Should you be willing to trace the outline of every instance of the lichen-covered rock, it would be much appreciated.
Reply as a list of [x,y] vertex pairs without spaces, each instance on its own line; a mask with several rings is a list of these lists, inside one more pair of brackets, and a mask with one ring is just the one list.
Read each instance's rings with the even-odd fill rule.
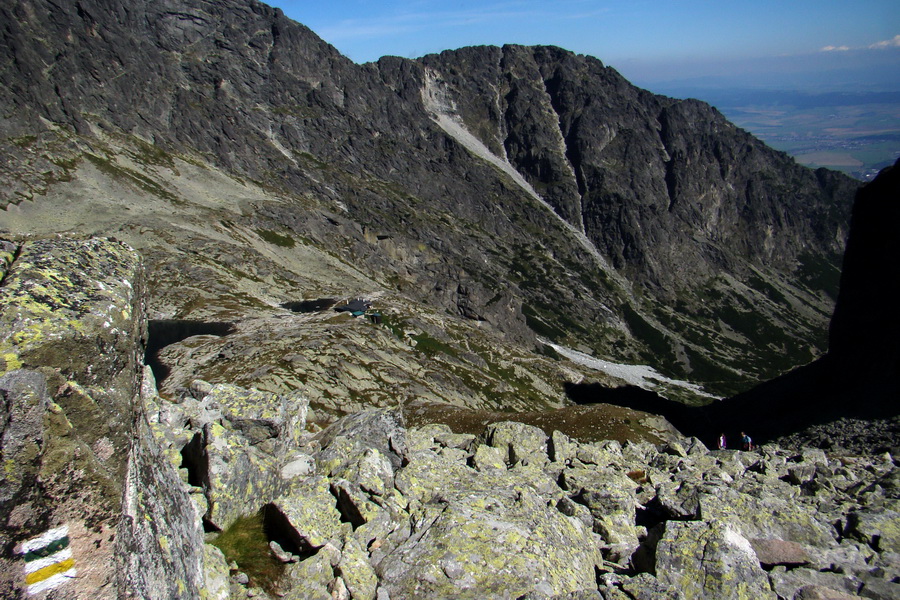
[[211,386],[203,400],[221,410],[223,417],[254,446],[271,439],[274,445],[283,449],[295,447],[306,433],[306,418],[309,402],[300,391],[284,396],[253,389],[246,389],[230,384],[219,383]]
[[519,462],[534,462],[541,464],[548,462],[547,449],[547,434],[539,428],[521,423],[507,421],[489,424],[484,433],[486,444],[500,450],[507,464],[513,465]]
[[259,506],[278,496],[285,487],[281,473],[282,459],[255,446],[245,436],[222,425],[218,421],[208,424],[195,434],[190,443],[183,449],[182,454],[190,473],[190,483],[203,488],[210,507],[204,519],[219,529],[225,529],[239,517],[248,513],[248,507]]
[[681,592],[686,600],[700,599],[737,600],[776,600],[769,587],[767,576],[762,569],[749,541],[730,525],[720,522],[684,522],[668,521],[665,526],[656,549],[655,573],[659,580]]
[[634,577],[622,581],[620,584],[621,589],[631,598],[635,600],[682,600],[685,598],[678,589],[664,583],[651,575],[645,573],[641,573]]
[[3,466],[3,476],[0,480],[0,505],[8,506],[31,503],[30,497],[37,492],[35,486],[38,473],[38,459],[41,455],[44,444],[44,419],[51,404],[44,375],[35,371],[18,370],[7,373],[0,380],[0,396],[3,400],[4,410],[0,414],[0,454]]
[[[900,553],[900,511],[889,508],[872,508],[855,511],[849,514],[846,530],[845,534],[865,543],[881,551]],[[900,509],[900,502],[895,502],[894,506]]]
[[438,512],[377,566],[382,584],[393,598],[516,598],[530,591],[537,591],[550,595],[594,587],[594,570],[600,559],[590,532],[575,519],[571,519],[546,505],[539,496],[527,488],[516,490],[499,488],[475,490],[465,486],[445,495]]
[[406,433],[402,412],[398,409],[379,409],[363,411],[346,417],[333,424],[321,432],[318,437],[322,450],[318,456],[318,462],[325,472],[335,472],[349,456],[357,454],[359,450],[376,449],[390,461],[393,469],[399,468],[403,462],[407,452]]
[[288,565],[285,577],[288,583],[284,597],[288,600],[334,600],[328,588],[334,580],[334,567],[338,561],[332,561],[332,556],[325,552],[319,552],[313,556],[303,561]]
[[[198,512],[170,462],[162,457],[145,420],[142,358],[146,334],[140,258],[124,244],[102,239],[74,240],[58,239],[24,242],[17,247],[0,288],[0,372],[3,376],[2,449],[6,475],[0,485],[0,541],[4,547],[29,548],[51,532],[65,532],[54,544],[64,544],[69,557],[50,569],[73,568],[78,577],[29,576],[28,580],[63,586],[58,591],[69,598],[193,598],[206,587],[202,567],[203,541]],[[0,579],[0,596],[22,598],[26,582],[20,556],[13,563],[4,562]]]
[[696,520],[700,518],[700,495],[698,487],[694,484],[683,482],[675,482],[667,481],[659,484],[656,488],[656,499],[659,509],[666,518],[678,520]]
[[730,522],[746,538],[758,538],[781,539],[811,545],[826,546],[833,542],[835,537],[830,527],[818,519],[816,507],[796,500],[796,489],[783,482],[772,479],[763,484],[753,484],[742,487],[734,486],[703,486],[700,491],[700,510],[705,520],[716,519]]
[[354,600],[374,600],[376,596],[376,591],[378,580],[376,573],[369,561],[368,555],[362,546],[352,538],[347,538],[344,543],[338,570],[349,592]]
[[332,476],[336,478],[344,478],[356,484],[367,493],[382,497],[394,488],[394,474],[390,460],[376,448],[368,448],[355,459],[332,471]]
[[203,547],[203,560],[204,586],[198,593],[203,600],[229,600],[231,596],[229,588],[229,568],[224,556],[218,548],[206,543]]
[[575,453],[576,446],[567,435],[555,429],[551,434],[548,440],[548,457],[553,462],[565,463],[567,461],[572,459]]
[[577,467],[566,470],[562,475],[562,485],[569,493],[572,499],[588,508],[594,520],[593,529],[603,538],[610,549],[615,549],[613,559],[618,560],[626,559],[638,548],[638,529],[636,525],[636,511],[637,505],[635,492],[636,484],[623,473],[607,468],[596,468],[592,469]]
[[328,480],[320,476],[315,476],[293,488],[289,495],[281,496],[272,502],[272,506],[289,525],[288,531],[299,548],[312,550],[322,547],[331,540],[339,540],[341,529],[341,515],[337,508],[337,500],[331,492]]
[[483,472],[494,470],[505,470],[507,466],[504,452],[491,446],[483,445],[478,445],[471,459],[472,465],[476,470]]
[[136,438],[132,447],[122,509],[122,518],[116,537],[116,551],[122,585],[126,597],[152,598],[160,600],[167,598],[192,598],[197,590],[207,589],[212,597],[224,598],[221,579],[221,569],[216,562],[206,562],[214,559],[205,548],[200,513],[188,493],[185,485],[168,462],[162,456],[149,429],[139,420],[136,429]]

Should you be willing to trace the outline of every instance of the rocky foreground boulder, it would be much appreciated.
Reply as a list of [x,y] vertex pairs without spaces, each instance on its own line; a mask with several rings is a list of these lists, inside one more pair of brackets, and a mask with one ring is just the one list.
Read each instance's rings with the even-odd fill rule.
[[151,371],[140,363],[145,327],[140,260],[119,242],[89,239],[15,242],[4,246],[6,265],[0,292],[0,348],[2,352],[0,438],[4,469],[0,487],[0,592],[4,598],[315,598],[332,599],[479,598],[708,599],[900,598],[900,477],[892,455],[831,456],[822,451],[764,446],[756,451],[710,451],[695,438],[678,438],[658,447],[645,442],[584,442],[511,420],[490,424],[481,435],[456,433],[446,424],[406,427],[402,407],[365,411],[347,416],[323,430],[306,421],[308,403],[301,391],[285,395],[198,380],[171,399],[158,396]]

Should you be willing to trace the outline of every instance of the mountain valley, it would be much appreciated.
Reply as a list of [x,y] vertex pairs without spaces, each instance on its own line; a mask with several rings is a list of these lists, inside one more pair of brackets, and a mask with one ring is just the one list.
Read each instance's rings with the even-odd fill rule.
[[0,0],[0,458],[0,596],[12,598],[299,599],[503,598],[561,600],[892,598],[900,588],[900,494],[898,484],[900,362],[898,319],[900,162],[866,185],[835,171],[808,169],[739,128],[706,103],[658,96],[634,86],[598,59],[547,46],[468,47],[412,59],[393,57],[356,65],[300,24],[256,0],[77,0]]

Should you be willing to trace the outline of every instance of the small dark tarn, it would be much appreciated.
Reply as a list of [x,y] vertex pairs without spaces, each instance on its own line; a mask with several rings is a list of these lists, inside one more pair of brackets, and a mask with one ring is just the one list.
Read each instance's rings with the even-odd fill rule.
[[324,311],[335,305],[339,300],[331,298],[320,298],[320,299],[296,301],[282,303],[280,307],[299,313],[308,313]]
[[234,323],[224,322],[208,322],[192,320],[150,320],[148,324],[148,338],[145,356],[145,363],[150,366],[158,384],[165,380],[171,372],[170,368],[159,360],[159,352],[167,346],[197,335],[205,335],[224,336],[234,332],[235,328]]

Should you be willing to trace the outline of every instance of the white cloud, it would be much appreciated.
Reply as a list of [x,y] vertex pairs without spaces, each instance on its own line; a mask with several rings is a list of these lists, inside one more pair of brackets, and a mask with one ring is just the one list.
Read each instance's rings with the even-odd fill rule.
[[824,52],[849,51],[851,48],[845,45],[839,46],[829,45],[821,48],[820,50]]
[[896,35],[891,39],[877,42],[869,46],[870,49],[885,49],[895,47],[900,47],[900,35]]

